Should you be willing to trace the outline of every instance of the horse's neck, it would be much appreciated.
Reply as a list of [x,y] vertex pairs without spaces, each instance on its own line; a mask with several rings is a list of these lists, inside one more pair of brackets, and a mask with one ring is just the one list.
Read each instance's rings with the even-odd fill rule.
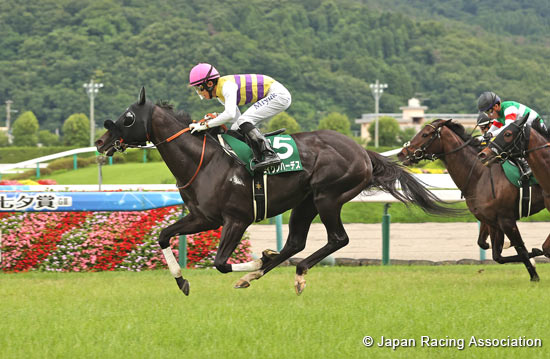
[[159,153],[168,167],[177,179],[181,181],[187,181],[194,173],[202,161],[203,168],[220,149],[207,143],[203,152],[203,143],[205,134],[201,134],[197,136],[191,135],[187,132],[178,134],[181,130],[183,130],[189,126],[169,114],[159,111],[161,113],[155,113],[152,121],[153,141],[157,146]]
[[[455,152],[445,155],[443,160],[449,174],[459,189],[464,192],[474,183],[477,183],[486,169],[479,161],[475,152],[469,145]],[[445,153],[451,152],[464,145],[464,142],[454,133],[448,138],[442,137],[443,148]],[[453,132],[449,130],[448,132]]]
[[546,138],[545,138],[539,133],[531,128],[530,130],[529,141],[527,148],[527,152],[526,159],[533,172],[534,175],[545,192],[550,193],[550,148],[550,144]]

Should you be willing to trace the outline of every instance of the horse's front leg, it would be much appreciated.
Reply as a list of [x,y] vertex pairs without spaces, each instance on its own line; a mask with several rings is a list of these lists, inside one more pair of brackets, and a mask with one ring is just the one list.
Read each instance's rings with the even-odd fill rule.
[[189,295],[189,282],[182,277],[181,268],[173,253],[173,252],[170,246],[170,239],[176,235],[181,235],[192,234],[204,231],[218,228],[220,224],[210,222],[201,217],[195,216],[191,213],[190,213],[179,220],[161,231],[158,242],[165,258],[170,271],[177,283],[179,288],[185,295]]
[[534,263],[529,259],[543,254],[541,250],[535,249],[530,253],[527,250],[517,227],[515,220],[511,222],[507,223],[507,221],[501,220],[501,228],[509,239],[517,252],[517,256],[501,257],[499,263],[507,263],[516,261],[519,262],[523,262],[530,276],[531,281],[538,281],[540,280],[535,268]]

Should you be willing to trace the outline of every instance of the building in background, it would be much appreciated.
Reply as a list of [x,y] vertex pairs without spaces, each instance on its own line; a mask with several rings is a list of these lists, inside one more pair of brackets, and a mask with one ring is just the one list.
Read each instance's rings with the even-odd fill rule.
[[[413,127],[417,132],[426,123],[428,123],[436,119],[453,119],[460,123],[466,128],[470,127],[473,128],[476,124],[478,114],[435,113],[424,113],[429,108],[426,106],[422,106],[419,99],[413,97],[408,100],[408,104],[399,108],[403,112],[397,113],[379,113],[377,117],[391,117],[396,119],[401,129]],[[355,120],[356,123],[361,125],[360,137],[370,141],[370,135],[368,131],[369,125],[375,121],[376,117],[376,113],[368,113],[362,114],[361,118]]]

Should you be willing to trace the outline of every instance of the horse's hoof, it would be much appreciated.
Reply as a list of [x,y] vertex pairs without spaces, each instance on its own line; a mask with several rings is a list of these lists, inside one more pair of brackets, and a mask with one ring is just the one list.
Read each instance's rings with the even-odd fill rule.
[[537,275],[531,278],[531,282],[539,282],[540,280],[539,276]]
[[539,256],[544,255],[544,252],[541,250],[537,248],[532,248],[532,253],[534,258],[534,256]]
[[304,281],[302,282],[296,282],[295,285],[295,290],[297,295],[301,295],[304,290],[306,286],[306,282]]
[[250,282],[240,279],[235,285],[234,288],[238,289],[242,288],[246,288],[250,287]]
[[306,286],[306,281],[304,275],[305,275],[305,271],[303,274],[299,275],[297,274],[295,277],[295,290],[297,295],[301,295]]
[[182,277],[177,277],[179,278],[175,278],[178,285],[178,286],[183,293],[187,296],[189,295],[189,289],[190,291],[189,285],[189,281],[185,279]]
[[486,250],[490,248],[490,245],[486,242],[478,242],[478,246],[482,249]]
[[267,261],[271,260],[275,257],[280,254],[280,253],[274,250],[268,249],[267,249],[262,252],[262,262],[264,263]]

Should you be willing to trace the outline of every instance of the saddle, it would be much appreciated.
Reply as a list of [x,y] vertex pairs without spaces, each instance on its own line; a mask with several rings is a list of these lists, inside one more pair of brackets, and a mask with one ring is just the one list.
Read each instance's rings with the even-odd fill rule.
[[520,192],[519,197],[519,201],[518,205],[520,218],[529,216],[531,208],[531,186],[538,184],[537,180],[531,173],[529,180],[521,181],[521,174],[520,170],[514,162],[508,160],[502,163],[501,165],[505,174],[507,178],[514,186],[518,187]]
[[249,173],[253,178],[252,185],[254,214],[256,223],[266,218],[267,214],[267,179],[268,175],[273,175],[285,172],[298,171],[302,170],[301,161],[295,141],[290,135],[281,135],[285,130],[284,128],[264,134],[267,139],[271,141],[273,149],[279,156],[281,160],[280,165],[268,168],[263,171],[253,171],[251,168],[251,161],[253,157],[253,153],[251,147],[246,141],[245,136],[239,131],[229,130],[223,133],[217,133],[217,140],[227,154],[233,158],[240,164],[246,168]]

